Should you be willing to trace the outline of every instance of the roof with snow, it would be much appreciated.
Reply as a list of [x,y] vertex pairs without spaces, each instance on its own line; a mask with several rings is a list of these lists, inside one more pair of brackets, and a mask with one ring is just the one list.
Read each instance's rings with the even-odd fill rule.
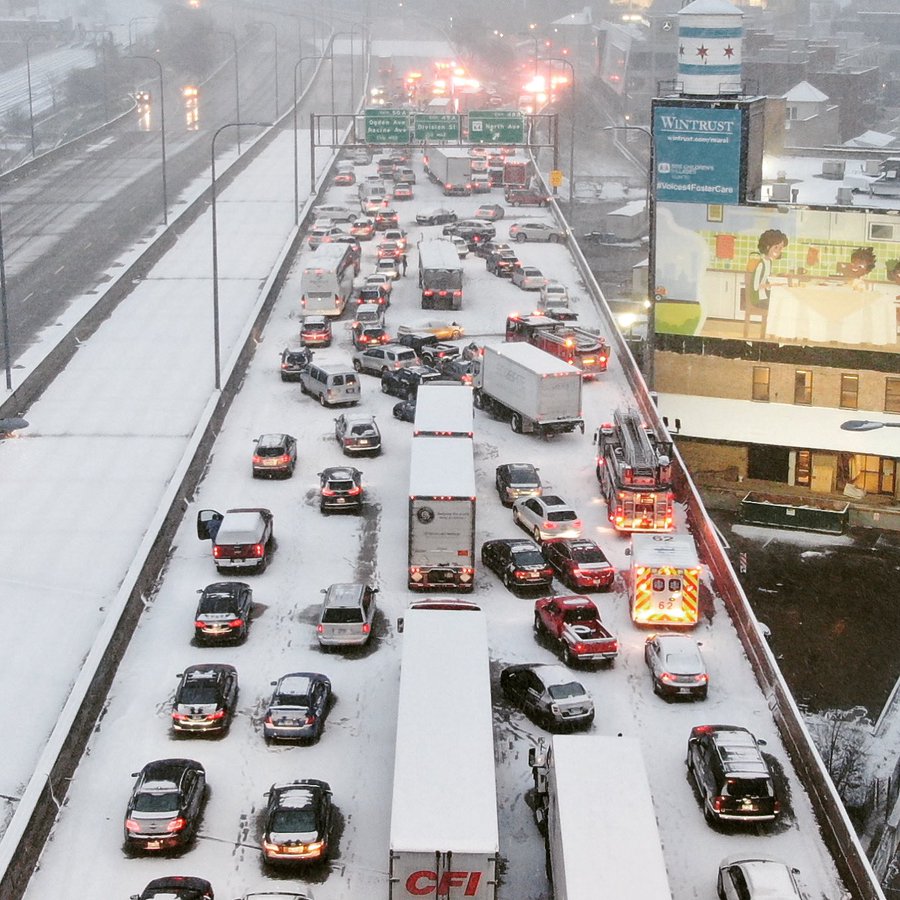
[[796,85],[783,95],[783,99],[794,102],[823,102],[829,100],[828,96],[806,81],[802,81]]
[[852,147],[875,148],[881,149],[891,147],[897,140],[897,136],[869,130],[845,142],[843,146]]

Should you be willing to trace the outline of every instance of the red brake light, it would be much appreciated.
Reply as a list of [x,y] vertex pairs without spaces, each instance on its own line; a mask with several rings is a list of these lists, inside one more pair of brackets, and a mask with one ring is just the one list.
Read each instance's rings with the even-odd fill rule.
[[347,493],[352,496],[355,496],[361,493],[362,488],[358,486],[354,486],[354,487],[350,489]]
[[320,634],[324,632],[324,627],[321,623],[317,625],[317,633],[321,633]]
[[322,488],[321,493],[324,496],[334,496],[335,492],[331,489],[327,488]]
[[205,628],[205,622],[198,620],[196,620],[194,624],[196,628],[200,629]]
[[371,627],[369,623],[365,623],[362,628],[363,632],[363,633],[367,634],[371,631]]
[[140,824],[132,819],[127,819],[125,822],[125,827],[127,831],[133,833],[137,833],[141,831]]
[[259,558],[262,558],[264,555],[265,549],[263,544],[255,544],[252,549],[252,556]]
[[187,825],[186,819],[182,817],[178,817],[170,822],[167,826],[167,831],[171,833],[180,831]]
[[228,622],[230,627],[235,628],[239,628],[244,626],[244,620],[240,618],[234,618]]

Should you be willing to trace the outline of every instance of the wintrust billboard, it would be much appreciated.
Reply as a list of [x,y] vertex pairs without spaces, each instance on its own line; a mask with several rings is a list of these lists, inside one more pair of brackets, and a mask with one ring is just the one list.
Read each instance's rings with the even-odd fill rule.
[[655,195],[657,201],[715,204],[735,204],[740,202],[742,134],[742,108],[695,107],[684,105],[655,105],[653,111],[653,135],[655,158]]

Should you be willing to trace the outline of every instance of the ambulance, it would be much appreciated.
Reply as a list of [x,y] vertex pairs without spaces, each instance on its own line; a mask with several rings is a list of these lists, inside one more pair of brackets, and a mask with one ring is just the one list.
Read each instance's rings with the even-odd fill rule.
[[700,579],[702,570],[693,538],[689,535],[648,533],[632,535],[630,551],[631,558],[630,579],[631,596],[630,604],[632,621],[639,626],[693,627],[698,623]]

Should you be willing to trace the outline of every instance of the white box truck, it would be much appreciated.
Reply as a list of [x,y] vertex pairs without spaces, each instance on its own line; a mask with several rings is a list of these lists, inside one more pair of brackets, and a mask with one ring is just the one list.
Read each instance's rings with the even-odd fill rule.
[[430,176],[435,183],[441,185],[445,196],[457,195],[466,196],[472,194],[471,160],[466,149],[457,147],[432,147],[427,150],[427,169]]
[[[458,609],[417,608],[413,603],[404,615],[394,776],[390,830],[389,899],[398,900],[425,896],[445,900],[495,900],[497,893],[497,866],[499,838],[486,618],[484,612],[469,603]],[[447,690],[447,673],[452,673],[453,690]]]
[[484,347],[473,378],[474,406],[509,421],[513,432],[547,435],[570,432],[577,428],[584,432],[582,408],[582,374],[579,369],[546,352],[526,343],[508,343]]
[[476,492],[473,442],[469,438],[428,437],[413,438],[410,462],[408,555],[408,587],[412,590],[440,589],[471,592],[474,586]]
[[530,750],[535,787],[535,816],[546,838],[554,900],[672,900],[651,793],[639,741],[633,738],[586,735],[555,735],[546,754]]
[[421,305],[423,309],[459,310],[462,306],[463,267],[458,253],[454,244],[445,238],[421,241],[418,245],[418,285],[421,290]]
[[416,397],[416,406],[413,430],[414,437],[441,436],[472,438],[474,430],[474,416],[472,390],[471,386],[459,384],[426,384],[419,386]]

